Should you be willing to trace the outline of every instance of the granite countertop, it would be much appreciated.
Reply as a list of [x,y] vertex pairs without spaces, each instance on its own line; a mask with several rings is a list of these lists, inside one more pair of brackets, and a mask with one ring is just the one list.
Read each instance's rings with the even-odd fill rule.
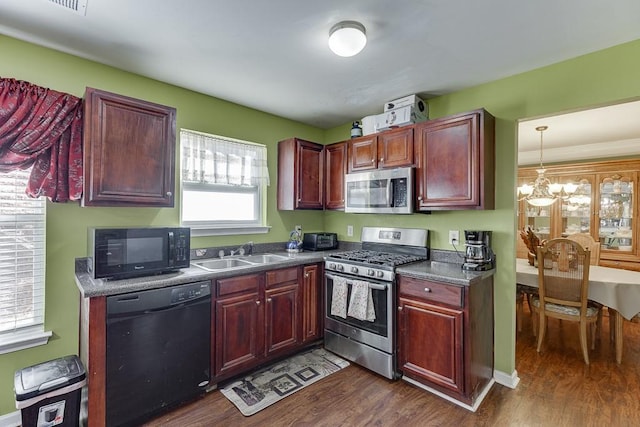
[[421,279],[432,280],[440,282],[463,286],[469,286],[482,280],[487,277],[491,276],[495,273],[495,269],[484,271],[470,271],[462,270],[461,263],[444,262],[431,260],[397,267],[395,272],[400,275]]
[[324,257],[333,252],[339,252],[340,250],[333,251],[307,251],[298,253],[276,252],[269,252],[277,255],[281,255],[288,258],[280,261],[234,268],[226,270],[208,271],[193,266],[181,269],[175,272],[143,277],[119,280],[113,280],[93,279],[87,271],[87,258],[76,259],[75,274],[75,281],[83,297],[92,297],[113,295],[178,285],[206,280],[210,280],[260,272],[277,268],[282,268],[324,261]]
[[[278,268],[283,268],[325,261],[324,257],[335,252],[341,252],[348,248],[340,248],[335,250],[323,251],[306,251],[294,254],[283,251],[270,251],[270,253],[287,257],[281,261],[239,267],[226,270],[208,271],[193,266],[169,273],[122,280],[113,280],[93,279],[87,271],[87,258],[76,259],[75,272],[75,281],[83,297],[92,297],[113,295],[178,285],[206,280],[211,280],[247,274],[257,273]],[[431,260],[397,267],[395,273],[415,278],[431,280],[462,286],[468,286],[494,274],[495,270],[480,272],[462,270],[459,257],[446,251],[431,251]],[[200,261],[207,258],[198,258],[191,261]]]

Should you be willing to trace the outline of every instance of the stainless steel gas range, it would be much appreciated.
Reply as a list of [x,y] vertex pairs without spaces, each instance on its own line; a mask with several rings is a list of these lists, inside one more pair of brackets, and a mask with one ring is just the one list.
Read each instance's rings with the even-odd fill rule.
[[428,259],[428,230],[422,229],[363,227],[361,239],[362,249],[331,254],[325,258],[325,348],[351,361],[391,379],[397,379],[396,351],[397,347],[395,334],[397,309],[395,270],[397,266]]

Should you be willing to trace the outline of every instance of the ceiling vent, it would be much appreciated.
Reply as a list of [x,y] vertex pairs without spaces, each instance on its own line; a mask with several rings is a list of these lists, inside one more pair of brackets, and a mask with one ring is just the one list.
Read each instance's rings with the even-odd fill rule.
[[79,15],[85,16],[86,14],[87,0],[47,0],[51,3],[55,4],[75,13]]

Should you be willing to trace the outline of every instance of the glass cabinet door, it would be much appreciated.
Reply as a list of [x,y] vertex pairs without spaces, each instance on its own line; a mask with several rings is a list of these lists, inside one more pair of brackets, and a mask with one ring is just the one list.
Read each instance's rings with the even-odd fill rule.
[[574,187],[571,192],[567,192],[561,200],[561,235],[565,237],[572,234],[581,233],[593,234],[593,223],[591,219],[593,211],[593,183],[594,177],[575,180],[570,182]]
[[636,173],[623,174],[599,175],[599,237],[602,250],[625,252],[632,252],[635,246],[633,224],[634,207],[633,192],[633,187],[636,180]]

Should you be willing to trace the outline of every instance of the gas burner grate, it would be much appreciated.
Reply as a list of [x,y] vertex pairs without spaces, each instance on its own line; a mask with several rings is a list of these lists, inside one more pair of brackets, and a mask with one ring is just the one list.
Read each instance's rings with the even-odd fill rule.
[[346,261],[358,262],[366,264],[385,266],[396,266],[428,259],[424,256],[422,256],[394,253],[365,250],[357,250],[355,251],[344,252],[331,255],[331,258]]

